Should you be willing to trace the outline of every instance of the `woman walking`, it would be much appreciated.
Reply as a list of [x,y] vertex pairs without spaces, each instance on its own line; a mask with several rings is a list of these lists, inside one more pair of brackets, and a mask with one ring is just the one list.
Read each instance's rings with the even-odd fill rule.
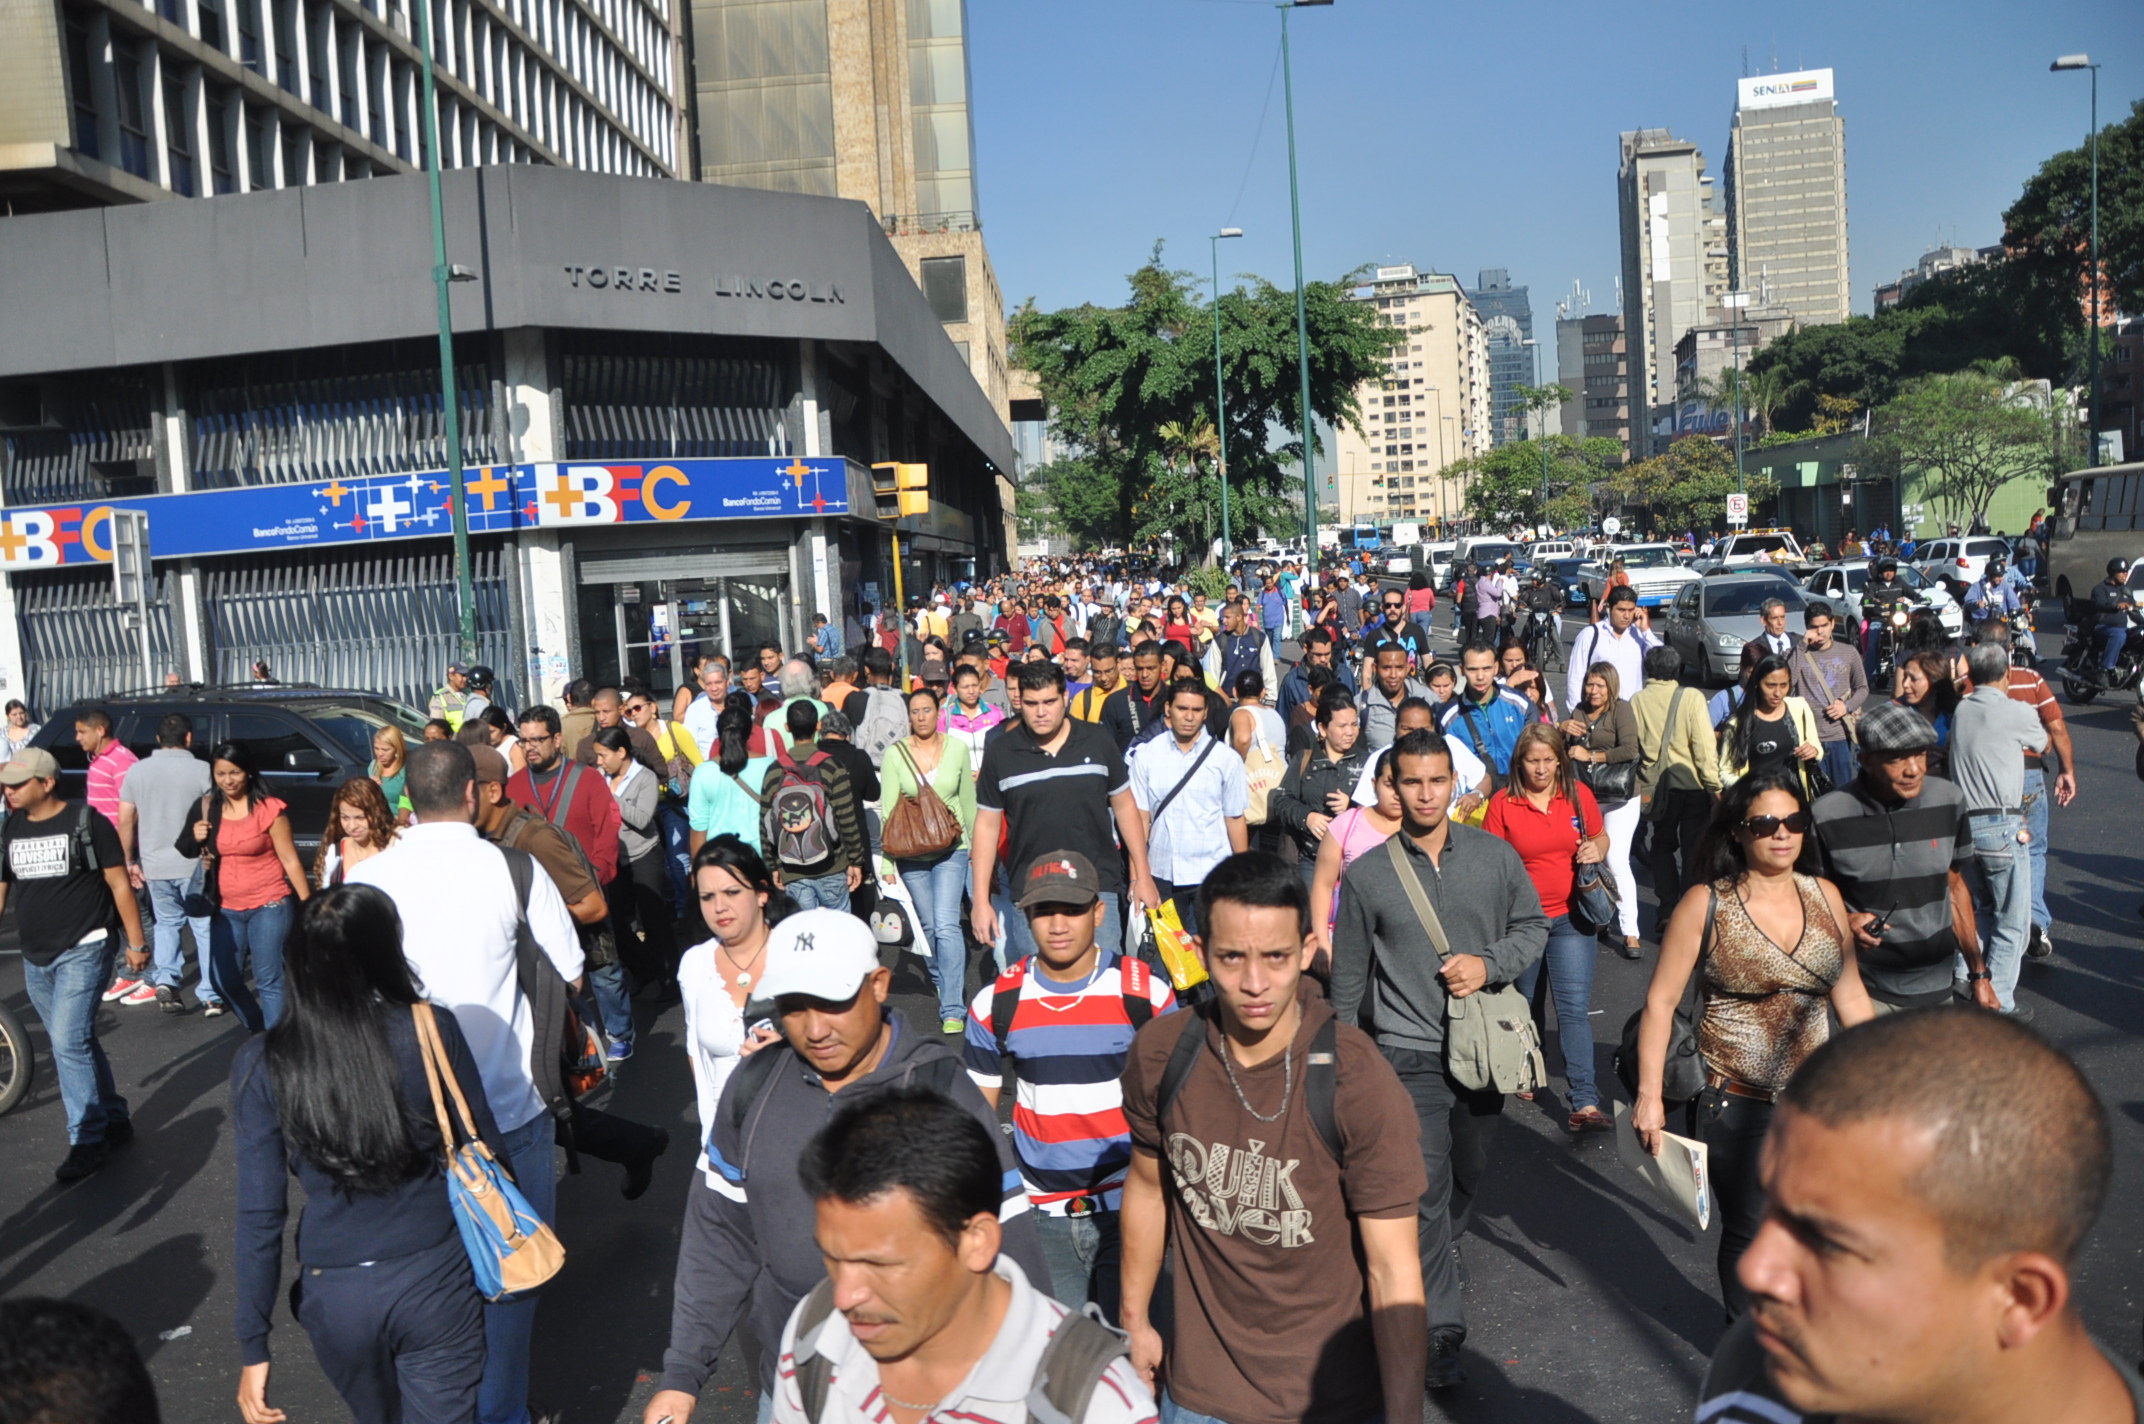
[[[604,775],[621,813],[621,854],[617,878],[605,889],[621,959],[630,962],[590,971],[611,1044],[607,1057],[614,1062],[627,1061],[633,1053],[633,1026],[622,969],[631,968],[639,987],[655,985],[666,991],[675,984],[676,951],[673,916],[668,902],[657,807],[659,786],[654,773],[635,760],[629,735],[623,726],[600,727],[591,735],[597,767]],[[632,932],[632,921],[637,918],[641,930],[637,938]]]
[[[296,908],[310,894],[311,884],[296,851],[285,803],[265,792],[245,745],[227,742],[213,749],[211,767],[215,790],[203,799],[198,814],[182,831],[175,847],[187,858],[204,860],[203,896],[217,908],[211,923],[210,973],[217,996],[254,1034],[275,1025],[282,1013],[285,944]],[[250,992],[245,983],[249,966],[255,983]]]
[[1572,924],[1568,911],[1577,867],[1604,862],[1610,843],[1592,791],[1575,780],[1562,732],[1538,723],[1522,728],[1513,747],[1511,784],[1491,795],[1481,828],[1507,841],[1520,854],[1549,920],[1547,951],[1524,970],[1513,984],[1534,1004],[1536,1020],[1545,1020],[1545,1001],[1553,996],[1569,1100],[1565,1127],[1572,1132],[1607,1130],[1614,1124],[1599,1106],[1590,997],[1598,948],[1593,934]]
[[[279,1424],[285,1415],[268,1403],[271,1331],[278,1300],[290,1176],[296,1174],[307,1196],[295,1240],[300,1273],[290,1299],[321,1367],[358,1424],[463,1424],[474,1419],[486,1354],[480,1298],[442,1176],[444,1151],[413,1014],[424,999],[403,958],[401,924],[393,902],[379,889],[360,885],[331,888],[308,904],[286,947],[288,1010],[269,1032],[240,1046],[231,1070],[237,1169],[237,1328],[242,1366],[237,1400],[245,1424]],[[506,1161],[478,1069],[454,1014],[430,1007],[449,1068],[492,1155]]]
[[398,826],[378,783],[368,778],[352,778],[337,789],[313,868],[312,885],[317,890],[343,884],[350,869],[387,849],[398,838]]
[[404,807],[404,786],[407,770],[407,745],[405,736],[400,728],[389,725],[378,729],[373,738],[373,760],[366,773],[379,784],[385,799],[398,824],[406,823],[408,814]]
[[1792,674],[1787,660],[1774,654],[1760,659],[1748,678],[1748,694],[1718,733],[1720,771],[1723,787],[1748,774],[1770,770],[1792,770],[1809,793],[1807,765],[1822,758],[1820,736],[1814,713],[1805,700],[1789,693]]
[[1295,759],[1268,800],[1268,817],[1289,834],[1298,852],[1300,873],[1306,886],[1313,884],[1318,853],[1334,817],[1348,809],[1368,751],[1360,745],[1360,714],[1343,685],[1332,683],[1320,694],[1315,716],[1318,744]]
[[1620,675],[1613,664],[1602,660],[1589,666],[1581,690],[1581,702],[1560,725],[1576,775],[1594,793],[1610,841],[1607,862],[1618,893],[1618,929],[1601,935],[1625,959],[1640,957],[1637,886],[1629,863],[1643,805],[1635,794],[1640,750],[1637,721],[1629,703],[1620,698]]
[[1858,972],[1846,908],[1836,887],[1819,876],[1809,805],[1798,774],[1781,767],[1749,774],[1726,789],[1696,858],[1705,882],[1688,890],[1674,911],[1643,1008],[1633,1125],[1646,1149],[1657,1156],[1668,1117],[1663,1098],[1664,1071],[1678,1009],[1693,972],[1699,976],[1698,1050],[1708,1088],[1679,1112],[1679,1132],[1705,1142],[1723,1229],[1717,1265],[1726,1309],[1731,1318],[1750,1308],[1735,1267],[1763,1221],[1764,1195],[1758,1156],[1778,1093],[1804,1059],[1827,1039],[1831,1012],[1848,1029],[1874,1015]]
[[975,781],[967,742],[941,728],[938,694],[927,685],[907,695],[910,734],[888,748],[881,771],[881,824],[889,823],[902,799],[920,796],[925,786],[950,810],[960,826],[961,838],[952,848],[933,856],[915,859],[890,857],[916,909],[916,933],[931,945],[931,974],[937,993],[942,1030],[948,1034],[962,1033],[966,1020],[966,943],[961,912],[962,894],[969,881],[971,839],[976,813]]
[[772,756],[752,756],[750,747],[756,729],[749,698],[733,693],[718,718],[714,751],[694,769],[688,786],[687,807],[691,848],[695,854],[706,841],[722,835],[733,835],[754,846],[759,843],[763,805],[760,791]]
[[701,846],[694,856],[692,877],[699,919],[713,936],[684,953],[677,976],[685,1017],[685,1046],[692,1066],[702,1149],[697,1165],[713,1186],[718,1178],[704,1151],[724,1085],[744,1056],[778,1037],[770,1023],[748,1030],[745,1009],[763,972],[769,930],[791,907],[787,895],[777,888],[756,848],[756,831],[751,844],[730,833],[714,837]]
[[1905,658],[1898,668],[1896,701],[1917,711],[1935,729],[1937,746],[1929,754],[1929,775],[1947,775],[1947,751],[1954,713],[1961,699],[1952,676],[1951,659],[1946,651],[1918,651]]
[[1332,820],[1318,851],[1312,881],[1312,933],[1327,969],[1321,972],[1317,962],[1313,962],[1312,973],[1328,978],[1332,929],[1337,917],[1339,887],[1348,865],[1395,834],[1401,823],[1401,808],[1396,785],[1397,757],[1380,757],[1371,782],[1377,798],[1373,806],[1351,805]]
[[31,741],[41,728],[41,724],[32,721],[26,704],[18,699],[9,699],[5,705],[5,727],[0,732],[0,742],[4,742],[4,758],[13,760]]

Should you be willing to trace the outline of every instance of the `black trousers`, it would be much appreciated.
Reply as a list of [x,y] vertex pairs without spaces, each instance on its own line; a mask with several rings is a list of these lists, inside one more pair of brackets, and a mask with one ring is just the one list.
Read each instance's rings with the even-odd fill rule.
[[1713,799],[1703,790],[1665,789],[1657,793],[1650,825],[1650,842],[1646,857],[1657,899],[1656,937],[1663,939],[1677,904],[1689,888],[1699,882],[1703,870],[1697,864],[1698,848],[1712,815]]
[[1717,1259],[1723,1302],[1731,1319],[1748,1312],[1750,1295],[1738,1280],[1737,1265],[1762,1225],[1766,1204],[1759,1171],[1761,1149],[1774,1112],[1774,1104],[1736,1095],[1704,1093],[1688,1106],[1686,1135],[1704,1141],[1708,1149],[1708,1164],[1722,1230]]
[[1429,1184],[1418,1207],[1418,1230],[1430,1333],[1466,1337],[1465,1314],[1452,1246],[1469,1226],[1476,1193],[1487,1168],[1492,1142],[1505,1103],[1502,1093],[1469,1091],[1450,1076],[1440,1053],[1388,1048],[1385,1054],[1415,1104],[1420,1130],[1420,1145]]
[[[621,857],[620,873],[605,890],[621,961],[639,985],[674,982],[680,954],[676,944],[675,924],[661,852],[657,852],[628,862]],[[639,923],[640,935],[632,933],[635,920]]]
[[475,1419],[486,1354],[482,1307],[464,1247],[458,1236],[427,1251],[357,1266],[316,1268],[302,1266],[290,1292],[293,1310],[309,1338],[320,1367],[359,1424],[464,1424]]

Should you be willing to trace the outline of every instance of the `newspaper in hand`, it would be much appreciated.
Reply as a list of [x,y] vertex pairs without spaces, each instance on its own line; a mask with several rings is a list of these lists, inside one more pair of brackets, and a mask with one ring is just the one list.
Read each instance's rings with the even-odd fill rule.
[[1648,1153],[1636,1134],[1629,1103],[1616,1103],[1614,1112],[1618,1154],[1625,1165],[1648,1183],[1679,1218],[1694,1224],[1700,1233],[1708,1229],[1712,1211],[1712,1195],[1709,1177],[1708,1150],[1705,1143],[1663,1131],[1659,1156]]

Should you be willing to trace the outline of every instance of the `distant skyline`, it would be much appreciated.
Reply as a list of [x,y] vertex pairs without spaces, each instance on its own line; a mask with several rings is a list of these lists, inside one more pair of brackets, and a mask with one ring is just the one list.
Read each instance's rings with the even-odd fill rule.
[[[1853,311],[1868,313],[1874,292],[1938,243],[1980,247],[2000,241],[2002,213],[2048,154],[2082,144],[2089,125],[2087,76],[2047,72],[2055,55],[2086,50],[2100,65],[2100,122],[2120,121],[2144,91],[2144,24],[2134,0],[2048,0],[2030,7],[1966,0],[1939,9],[1821,0],[1775,14],[1683,3],[1621,9],[1564,2],[1531,8],[1520,31],[1507,7],[1432,7],[1423,0],[1341,0],[1291,13],[1306,270],[1327,280],[1359,265],[1407,261],[1475,283],[1479,269],[1502,266],[1531,291],[1537,325],[1549,322],[1577,279],[1596,314],[1617,307],[1616,143],[1622,130],[1663,126],[1698,145],[1715,180],[1721,177],[1745,49],[1750,73],[1833,68],[1846,145]],[[1241,272],[1292,285],[1283,95],[1277,68],[1279,20],[1267,0],[969,0],[979,210],[1009,310],[1031,296],[1044,308],[1125,300],[1124,279],[1162,239],[1168,266],[1208,273],[1208,235],[1233,224],[1247,235],[1220,248],[1224,286]]]

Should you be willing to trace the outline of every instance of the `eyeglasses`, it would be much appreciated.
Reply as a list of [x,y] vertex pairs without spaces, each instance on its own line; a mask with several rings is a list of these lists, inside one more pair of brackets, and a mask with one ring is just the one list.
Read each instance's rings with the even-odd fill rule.
[[1797,812],[1784,817],[1767,815],[1747,818],[1740,823],[1739,830],[1756,839],[1770,839],[1783,830],[1796,835],[1806,834],[1812,825],[1812,818],[1809,812]]

